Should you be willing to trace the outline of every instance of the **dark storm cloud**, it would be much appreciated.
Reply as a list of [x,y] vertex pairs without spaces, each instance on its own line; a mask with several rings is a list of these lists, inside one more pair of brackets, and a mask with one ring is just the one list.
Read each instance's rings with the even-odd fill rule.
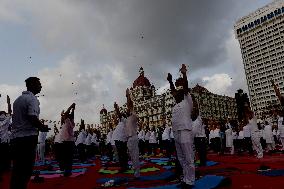
[[114,59],[123,66],[130,79],[134,79],[137,75],[139,65],[144,66],[153,81],[157,81],[164,80],[165,74],[169,71],[175,69],[179,65],[183,63],[190,65],[192,71],[213,67],[224,62],[226,58],[225,46],[225,42],[230,36],[230,30],[232,30],[234,22],[243,15],[247,14],[254,1],[237,0],[216,0],[212,1],[206,0],[179,0],[175,1],[169,0],[147,0],[143,1],[139,0],[114,0],[110,1],[99,1],[75,2],[87,7],[90,13],[92,9],[99,15],[102,23],[103,32],[99,34],[107,48],[107,52],[101,51]]

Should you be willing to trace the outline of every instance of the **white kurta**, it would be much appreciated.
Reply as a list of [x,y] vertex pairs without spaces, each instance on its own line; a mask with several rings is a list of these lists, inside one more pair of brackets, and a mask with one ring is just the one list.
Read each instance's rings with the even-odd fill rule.
[[82,130],[79,134],[75,143],[76,147],[78,144],[84,144],[87,136],[87,134],[85,130]]

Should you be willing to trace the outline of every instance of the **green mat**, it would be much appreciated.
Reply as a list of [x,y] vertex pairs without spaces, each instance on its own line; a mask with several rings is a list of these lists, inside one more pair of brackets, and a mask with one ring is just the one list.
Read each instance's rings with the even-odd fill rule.
[[[100,168],[99,173],[108,174],[116,174],[120,171],[116,170],[111,170],[101,169]],[[158,171],[161,169],[154,167],[150,167],[152,168],[148,168],[142,169],[140,171],[141,173],[152,172]],[[128,171],[124,172],[126,174],[134,174],[134,170],[126,170]]]

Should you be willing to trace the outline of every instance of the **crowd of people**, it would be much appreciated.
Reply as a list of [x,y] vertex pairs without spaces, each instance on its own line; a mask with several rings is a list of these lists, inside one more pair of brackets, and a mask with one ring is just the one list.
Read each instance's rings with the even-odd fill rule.
[[[150,126],[144,123],[140,123],[135,113],[133,100],[129,90],[126,90],[127,112],[121,112],[118,104],[114,102],[115,118],[113,124],[109,126],[107,133],[103,133],[99,130],[85,124],[82,118],[78,131],[74,132],[75,128],[74,115],[76,104],[74,103],[65,111],[60,114],[61,120],[60,126],[54,125],[53,141],[46,142],[47,133],[51,130],[39,118],[40,111],[39,102],[35,95],[41,92],[41,84],[39,78],[31,77],[26,80],[27,90],[13,102],[13,114],[9,96],[7,96],[8,112],[0,111],[0,184],[3,173],[10,170],[12,159],[12,172],[10,189],[25,189],[32,174],[34,164],[36,158],[44,164],[47,157],[56,159],[64,176],[69,177],[72,173],[72,163],[75,156],[82,164],[99,156],[107,156],[109,160],[119,162],[121,174],[129,169],[128,160],[132,160],[132,168],[136,179],[140,178],[140,159],[147,156],[163,156],[176,160],[176,174],[180,180],[182,188],[193,188],[195,181],[195,160],[200,159],[200,166],[206,166],[208,150],[219,154],[236,154],[240,155],[246,152],[250,155],[256,154],[256,158],[263,158],[264,152],[270,154],[276,151],[284,150],[284,126],[283,111],[272,110],[270,115],[266,115],[261,119],[256,118],[248,103],[244,105],[244,116],[242,120],[224,120],[220,121],[204,119],[199,111],[198,103],[190,93],[188,86],[186,65],[182,65],[180,71],[182,76],[173,83],[171,73],[167,76],[172,94],[176,102],[172,110],[172,120],[164,120],[163,126],[159,127]],[[276,85],[272,81],[273,86],[282,106],[284,106],[284,99]]]

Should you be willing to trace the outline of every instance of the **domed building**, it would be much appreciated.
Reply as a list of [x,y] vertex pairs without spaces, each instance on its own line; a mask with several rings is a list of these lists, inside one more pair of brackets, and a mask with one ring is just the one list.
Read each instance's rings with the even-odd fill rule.
[[[143,68],[141,67],[139,71],[139,76],[133,83],[132,87],[130,89],[130,93],[134,102],[134,109],[139,119],[139,124],[148,126],[153,127],[157,127],[162,126],[164,122],[171,126],[172,108],[175,104],[175,100],[171,94],[170,90],[166,90],[165,92],[160,95],[156,95],[155,87],[151,83],[147,77],[145,77]],[[237,114],[235,98],[214,94],[210,92],[205,88],[197,84],[196,86],[191,89],[191,93],[195,98],[197,100],[202,118],[213,120],[227,119],[229,116],[232,120],[236,118]],[[101,125],[107,129],[112,124],[115,115],[113,111],[108,112],[103,108],[101,111]],[[119,108],[121,112],[126,112],[126,104]]]

